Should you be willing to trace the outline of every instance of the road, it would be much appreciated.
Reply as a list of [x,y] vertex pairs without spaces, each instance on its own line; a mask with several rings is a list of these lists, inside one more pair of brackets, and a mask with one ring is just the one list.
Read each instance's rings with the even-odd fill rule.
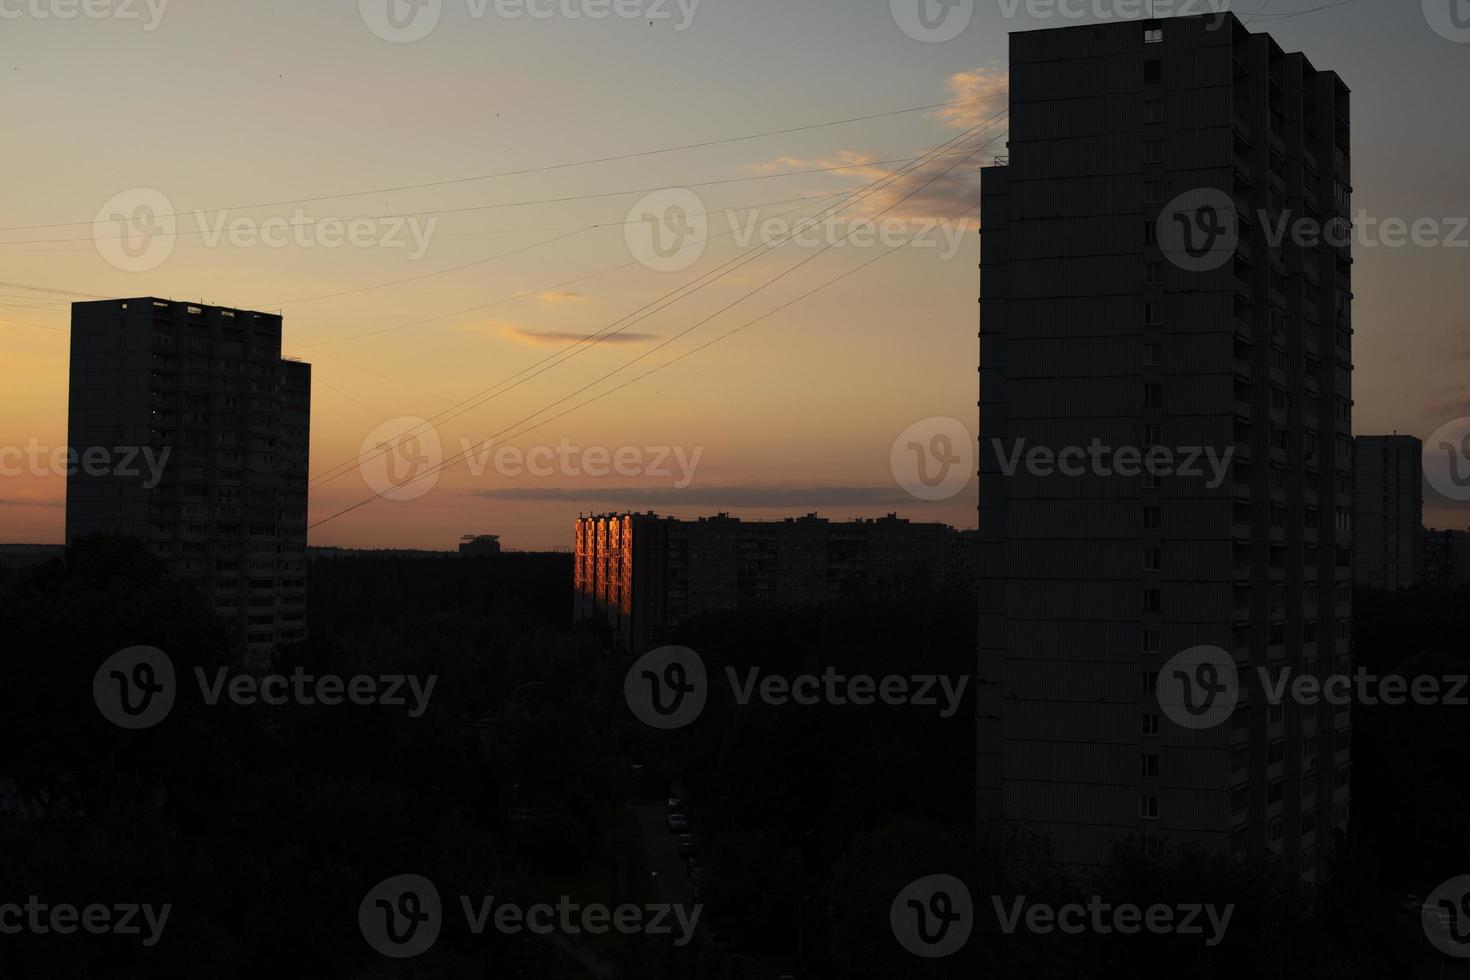
[[638,818],[650,870],[656,873],[655,884],[659,902],[671,905],[693,906],[697,903],[684,861],[677,854],[678,835],[667,830],[665,808],[657,805],[638,805],[633,808]]

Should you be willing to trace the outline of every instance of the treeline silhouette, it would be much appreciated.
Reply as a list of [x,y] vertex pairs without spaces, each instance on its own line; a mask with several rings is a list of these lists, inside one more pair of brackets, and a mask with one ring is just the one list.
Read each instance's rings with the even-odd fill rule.
[[[687,947],[655,936],[581,936],[576,952],[605,975],[630,978],[917,977],[1357,977],[1410,976],[1439,965],[1399,901],[1467,870],[1467,711],[1441,705],[1355,708],[1353,820],[1325,886],[1305,888],[1266,854],[1234,860],[1125,844],[1107,869],[1078,878],[1050,865],[1044,843],[1016,829],[975,827],[973,679],[952,716],[934,707],[736,703],[725,670],[765,674],[974,675],[974,597],[908,581],[806,610],[744,609],[697,618],[673,638],[700,653],[712,682],[707,709],[689,728],[658,732],[637,721],[624,702],[623,678],[634,658],[596,624],[571,622],[570,558],[561,554],[429,559],[377,556],[312,559],[308,640],[282,652],[279,673],[437,676],[434,698],[421,718],[384,706],[211,707],[192,682],[193,670],[233,666],[228,634],[202,601],[135,540],[97,536],[18,576],[0,569],[0,627],[7,642],[0,696],[0,780],[11,779],[27,813],[0,814],[0,901],[172,904],[164,941],[143,949],[135,937],[0,936],[0,976],[20,978],[499,977],[582,978],[589,966],[534,935],[469,934],[457,896],[514,901],[653,902],[648,854],[630,805],[680,795],[705,848],[704,927]],[[1358,597],[1357,663],[1375,671],[1465,673],[1466,594],[1428,589]],[[1099,894],[1111,901],[1235,904],[1225,941],[1206,950],[1197,937],[1001,933],[991,895],[1062,904]],[[381,958],[358,932],[357,904],[377,881],[408,872],[432,879],[446,902],[445,932],[430,953],[403,962]],[[888,927],[890,902],[909,881],[939,872],[964,878],[975,900],[976,931],[961,953],[924,961],[899,948]],[[109,654],[140,643],[165,650],[180,676],[179,703],[160,726],[131,733],[112,726],[92,703],[92,674]]]

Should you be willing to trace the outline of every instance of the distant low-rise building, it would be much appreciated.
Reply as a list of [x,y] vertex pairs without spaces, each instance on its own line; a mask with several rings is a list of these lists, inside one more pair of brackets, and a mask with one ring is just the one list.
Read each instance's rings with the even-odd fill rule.
[[1436,586],[1449,586],[1470,583],[1470,530],[1450,530],[1422,529],[1422,565],[1419,577],[1423,583]]
[[459,554],[465,556],[497,555],[502,552],[499,535],[482,534],[478,535],[470,534],[462,538],[459,547]]
[[973,588],[979,534],[938,524],[913,523],[895,516],[836,523],[812,514],[778,521],[745,521],[725,514],[689,521],[649,514],[609,514],[580,518],[575,526],[574,557],[575,616],[580,619],[605,616],[626,649],[638,651],[665,638],[689,618],[707,612],[764,606],[799,607],[820,604],[849,590],[915,577],[934,582],[953,581]]
[[42,563],[54,557],[62,557],[66,548],[62,545],[16,544],[0,545],[0,565],[15,571],[26,569]]
[[1422,443],[1417,437],[1398,435],[1358,436],[1353,440],[1354,462],[1353,568],[1355,584],[1394,590],[1412,585],[1419,575],[1423,563],[1420,552],[1423,539],[1423,496]]

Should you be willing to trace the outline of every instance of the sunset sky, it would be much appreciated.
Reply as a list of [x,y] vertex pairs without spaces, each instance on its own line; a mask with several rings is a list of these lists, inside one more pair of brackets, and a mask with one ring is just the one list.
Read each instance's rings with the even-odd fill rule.
[[[447,456],[492,437],[524,450],[570,446],[668,457],[669,474],[587,475],[446,471],[428,493],[369,504],[312,530],[312,545],[451,548],[464,532],[499,533],[510,548],[568,546],[577,513],[619,509],[773,517],[816,511],[835,519],[886,514],[974,526],[974,485],[942,501],[918,500],[895,481],[889,455],[898,435],[920,420],[949,416],[976,430],[976,335],[978,167],[1004,151],[1004,121],[971,131],[1005,107],[1007,32],[1090,22],[1027,16],[1028,4],[978,0],[968,27],[952,40],[924,43],[901,30],[887,0],[704,0],[696,5],[637,0],[639,18],[506,18],[463,0],[443,0],[438,26],[416,42],[385,41],[368,27],[373,2],[173,0],[157,18],[138,0],[139,19],[37,17],[52,0],[5,3],[0,28],[0,124],[7,135],[0,247],[0,447],[65,446],[69,302],[148,295],[283,312],[287,354],[313,362],[312,477],[353,459],[373,431],[447,411],[614,322],[625,330],[434,428]],[[1470,89],[1470,46],[1435,33],[1418,0],[1361,0],[1294,17],[1326,0],[1273,0],[1250,25],[1342,75],[1354,94],[1354,205],[1376,218],[1440,218],[1448,234],[1470,210],[1464,96]],[[1428,434],[1469,411],[1470,232],[1459,231],[1459,246],[1355,247],[1356,431]],[[860,269],[888,249],[882,244],[780,247],[635,324],[620,319],[752,249],[740,240],[751,219],[813,215],[929,150],[954,139],[972,159],[953,153],[840,212],[904,218],[928,240]],[[628,219],[673,200],[702,203],[711,239],[694,265],[669,271],[639,264]],[[131,210],[146,188],[179,213],[173,251],[156,267],[131,272],[93,220],[106,205]],[[59,542],[63,535],[64,474],[0,476],[0,542]],[[373,218],[375,241],[402,215],[427,237],[406,247],[329,246],[321,221]],[[322,242],[271,245],[211,235],[220,222],[274,217],[318,228]],[[850,271],[846,278],[646,378],[524,433],[513,424],[563,399],[542,421],[677,357]],[[313,488],[309,516],[317,523],[372,495],[370,476],[356,469]],[[1426,522],[1465,528],[1470,515],[1427,493]],[[557,165],[700,143],[701,147],[575,166]],[[955,101],[963,103],[814,128],[804,126]],[[723,308],[806,259],[800,268],[727,310]],[[663,188],[687,188],[687,197],[641,199]]]

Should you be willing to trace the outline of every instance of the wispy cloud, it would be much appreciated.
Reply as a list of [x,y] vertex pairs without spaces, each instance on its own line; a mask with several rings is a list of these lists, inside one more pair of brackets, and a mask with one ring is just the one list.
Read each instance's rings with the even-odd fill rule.
[[[979,202],[979,167],[990,163],[997,153],[1004,154],[1005,123],[996,121],[964,143],[898,177],[892,185],[866,195],[850,209],[853,216],[872,216],[880,213],[905,220],[951,220],[957,213],[965,216],[955,220],[969,227],[977,222],[967,209]],[[1005,108],[1008,95],[1008,72],[995,64],[955,73],[946,82],[951,101],[965,100],[930,114],[948,128],[967,130],[980,125]],[[818,157],[784,155],[747,165],[751,172],[766,174],[797,170],[844,168],[832,171],[831,177],[858,186],[890,176],[906,165],[876,162],[901,158],[903,153],[880,153],[867,149],[848,148]],[[967,151],[975,151],[975,159],[960,163]]]
[[980,67],[952,74],[947,82],[950,100],[967,100],[961,104],[945,106],[932,115],[951,128],[965,130],[981,124],[1006,107],[1008,94],[1008,74],[1006,69],[992,66]]
[[540,298],[545,302],[552,304],[578,303],[587,301],[587,297],[577,291],[555,290],[540,294]]
[[659,339],[660,335],[656,334],[625,332],[599,335],[572,331],[534,331],[506,324],[501,331],[501,336],[518,343],[536,347],[565,346],[566,344],[595,339],[598,344],[621,345],[633,345],[646,343]]

